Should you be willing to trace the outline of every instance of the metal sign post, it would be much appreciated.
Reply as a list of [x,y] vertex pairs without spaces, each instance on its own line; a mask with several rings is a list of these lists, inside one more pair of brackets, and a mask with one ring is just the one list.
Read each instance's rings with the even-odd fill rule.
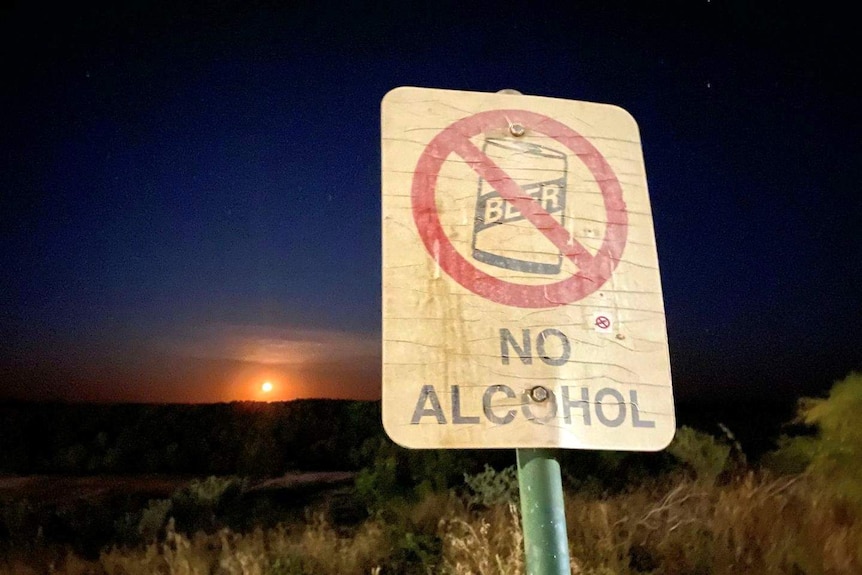
[[571,574],[560,466],[549,449],[516,449],[526,564],[528,575],[567,575]]

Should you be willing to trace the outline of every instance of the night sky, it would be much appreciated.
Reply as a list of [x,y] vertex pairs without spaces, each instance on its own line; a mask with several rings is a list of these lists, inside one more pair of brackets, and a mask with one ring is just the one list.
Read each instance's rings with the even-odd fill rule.
[[192,402],[264,399],[259,386],[269,379],[275,388],[265,399],[308,397],[380,398],[380,100],[392,87],[413,86],[492,92],[511,87],[527,94],[614,104],[627,109],[639,123],[654,214],[676,398],[792,397],[819,392],[862,365],[862,216],[858,32],[849,14],[809,3],[691,1],[565,3],[382,2],[371,9],[356,1],[334,10],[315,3],[224,2],[193,9],[182,3],[74,3],[58,9],[27,4],[2,10],[3,75],[0,152],[0,398]]

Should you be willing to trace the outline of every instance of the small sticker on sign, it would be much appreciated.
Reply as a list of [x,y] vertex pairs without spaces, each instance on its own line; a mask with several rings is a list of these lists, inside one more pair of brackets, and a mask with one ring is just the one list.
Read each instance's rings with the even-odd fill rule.
[[596,332],[603,333],[611,333],[613,330],[613,319],[611,314],[607,312],[600,312],[593,314],[593,328]]

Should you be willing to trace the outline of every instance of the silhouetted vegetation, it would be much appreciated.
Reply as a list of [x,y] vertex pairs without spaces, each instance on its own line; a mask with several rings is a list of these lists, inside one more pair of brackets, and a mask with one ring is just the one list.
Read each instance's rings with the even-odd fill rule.
[[[87,413],[81,424],[40,434],[40,456],[27,463],[45,471],[76,470],[75,466],[57,466],[57,453],[80,453],[74,461],[89,461],[116,448],[116,461],[131,463],[132,454],[161,453],[159,443],[186,424],[202,434],[190,443],[204,460],[215,455],[206,450],[234,444],[216,439],[227,428],[249,443],[249,452],[239,442],[221,461],[222,469],[253,469],[255,474],[196,474],[168,492],[107,492],[97,497],[55,497],[52,501],[0,495],[0,571],[115,574],[154,573],[524,573],[514,450],[405,450],[387,440],[380,429],[379,404],[358,402],[300,402],[296,404],[239,404],[208,406],[51,406],[43,413]],[[560,451],[573,573],[769,573],[858,573],[862,567],[862,511],[858,476],[862,439],[853,416],[862,409],[862,374],[852,374],[835,385],[828,397],[803,400],[780,445],[758,460],[749,457],[731,429],[721,426],[715,434],[682,425],[669,449],[660,453]],[[354,469],[333,483],[293,483],[264,477],[297,464]],[[305,440],[297,430],[305,429],[317,453],[285,453],[273,463],[264,461],[273,450]],[[160,436],[120,440],[127,425],[146,435],[154,422],[167,426]],[[37,430],[32,422],[8,444],[29,449],[27,430]],[[18,417],[35,406],[5,406]],[[190,422],[196,420],[222,426],[218,432]],[[172,461],[158,454],[145,463]],[[348,434],[341,425],[365,426]],[[127,453],[116,445],[138,445]],[[269,436],[284,443],[267,446]]]
[[55,473],[72,474],[140,474],[144,473],[214,475],[271,476],[295,469],[306,470],[359,469],[364,463],[359,457],[362,445],[370,438],[379,435],[380,407],[379,402],[356,402],[329,400],[299,400],[279,403],[242,402],[193,405],[165,404],[122,404],[108,405],[64,403],[0,403],[0,473],[25,474]]

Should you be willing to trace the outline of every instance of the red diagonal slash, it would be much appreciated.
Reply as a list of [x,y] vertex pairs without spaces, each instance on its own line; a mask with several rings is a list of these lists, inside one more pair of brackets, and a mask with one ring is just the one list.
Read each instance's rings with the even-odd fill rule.
[[[599,289],[613,274],[626,244],[628,217],[620,183],[609,164],[589,141],[567,126],[549,117],[525,110],[507,109],[480,112],[456,121],[439,133],[429,142],[417,161],[411,188],[412,208],[416,228],[425,247],[441,269],[465,288],[491,301],[507,305],[525,308],[547,308],[565,305],[580,300]],[[466,259],[453,244],[442,225],[435,197],[438,177],[443,164],[453,156],[460,157],[496,190],[505,201],[510,202],[569,259],[578,266],[578,271],[555,282],[537,285],[521,284],[494,277]],[[470,139],[482,134],[497,134],[507,130],[510,122],[518,122],[538,134],[544,134],[572,152],[590,171],[601,192],[606,214],[605,232],[601,246],[594,257],[578,242],[535,200],[513,181],[510,176],[472,143]]]
[[587,269],[593,260],[593,256],[552,216],[541,206],[540,202],[528,194],[499,166],[468,139],[463,137],[451,142],[454,151],[463,158],[472,169],[495,189],[503,199],[513,204],[525,218],[529,221],[559,249],[562,255],[568,258],[581,269]]

